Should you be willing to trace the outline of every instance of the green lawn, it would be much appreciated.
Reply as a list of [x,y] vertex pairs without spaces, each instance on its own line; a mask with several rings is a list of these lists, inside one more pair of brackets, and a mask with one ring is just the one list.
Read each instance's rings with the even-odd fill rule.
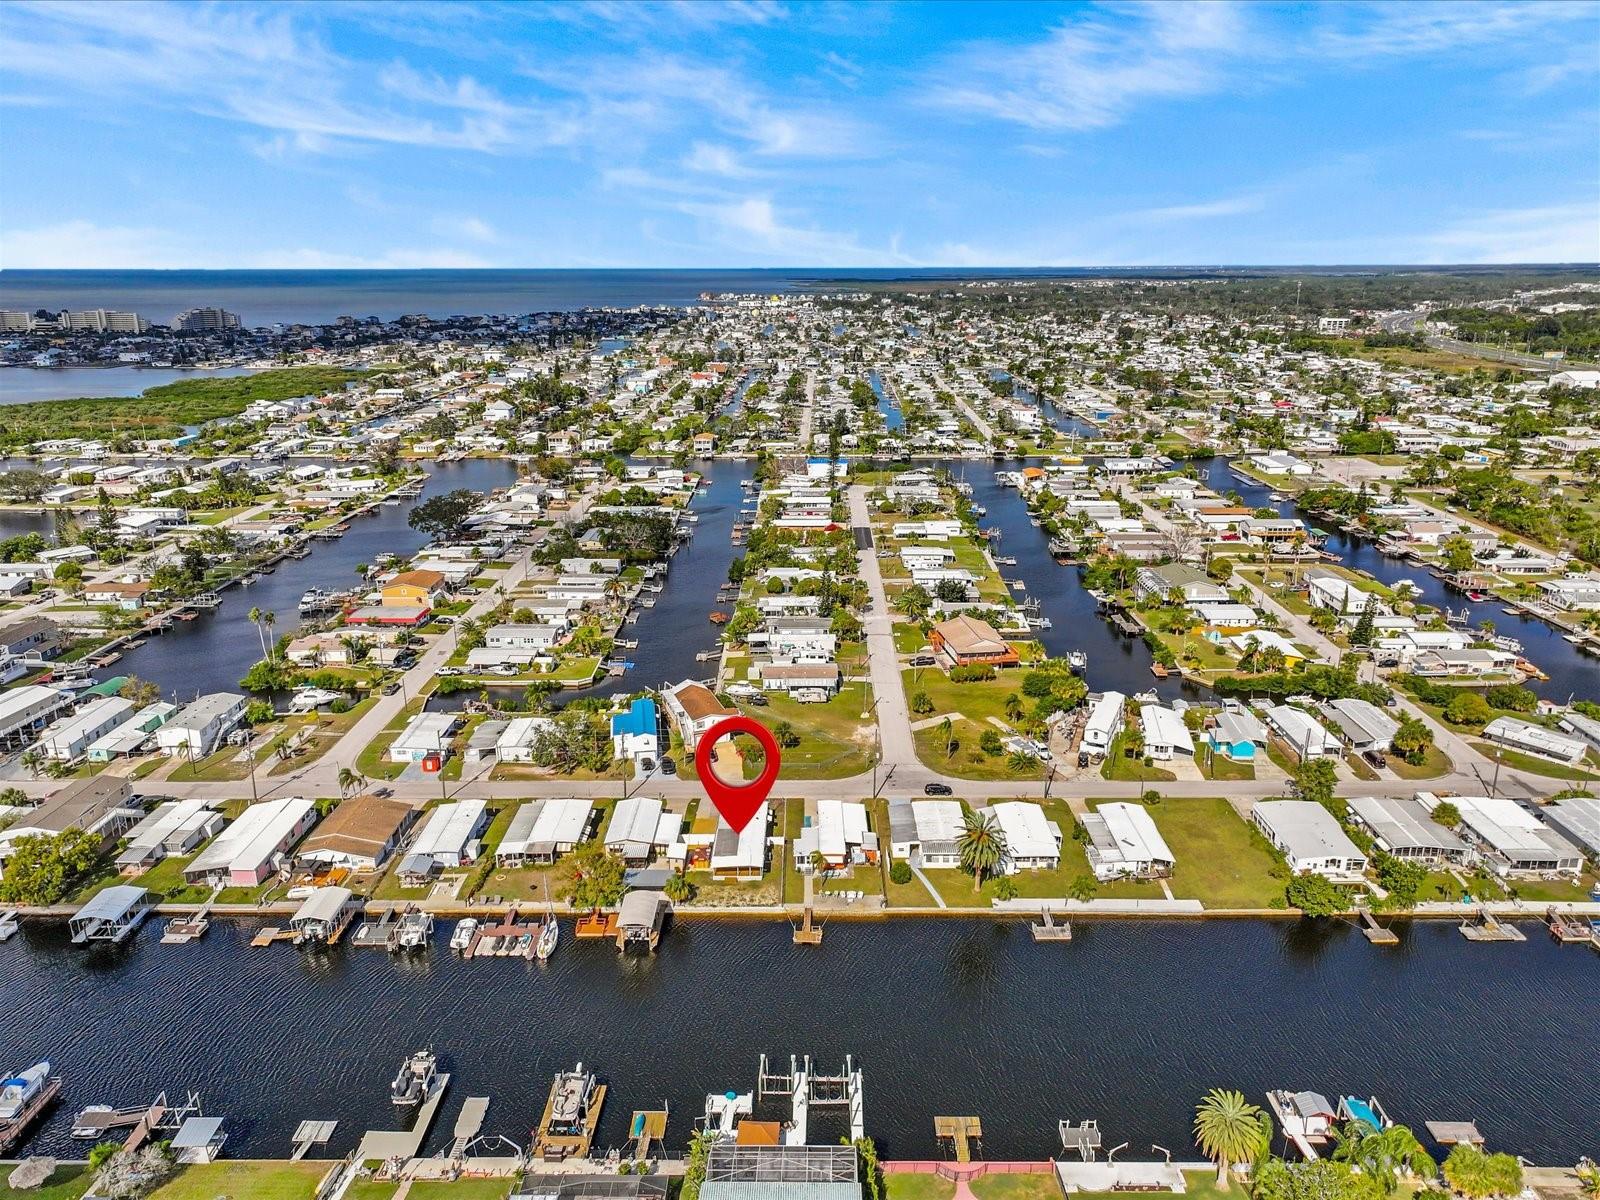
[[318,1183],[332,1165],[326,1162],[247,1161],[248,1160],[218,1162],[184,1168],[180,1175],[151,1194],[151,1200],[312,1200]]
[[1430,779],[1446,774],[1452,769],[1453,764],[1447,755],[1436,746],[1428,745],[1423,763],[1413,765],[1398,754],[1391,753],[1387,757],[1388,767],[1398,776],[1403,779]]
[[1253,764],[1236,762],[1221,753],[1211,753],[1201,748],[1196,755],[1196,760],[1202,775],[1206,778],[1216,781],[1239,781],[1255,779],[1255,770]]
[[514,1180],[508,1178],[490,1178],[486,1179],[463,1179],[449,1182],[439,1181],[422,1181],[414,1182],[409,1193],[410,1200],[502,1200],[510,1195]]
[[1148,810],[1177,861],[1169,886],[1176,897],[1198,899],[1208,908],[1266,908],[1283,898],[1284,881],[1270,874],[1277,862],[1266,842],[1223,798],[1168,798]]
[[417,696],[410,700],[372,741],[359,752],[356,765],[357,771],[369,779],[393,780],[405,770],[407,764],[389,762],[387,758],[388,751],[395,738],[422,709],[426,702],[426,696]]
[[767,693],[768,704],[762,707],[746,706],[741,710],[771,730],[786,721],[800,740],[798,745],[781,749],[781,779],[829,779],[850,777],[869,769],[874,739],[871,719],[863,721],[860,714],[870,706],[865,682],[846,683],[837,695],[824,703],[802,704],[777,693]]
[[[1215,1171],[1185,1171],[1186,1190],[1182,1195],[1185,1200],[1238,1200],[1246,1194],[1243,1188],[1236,1187],[1226,1192],[1217,1189]],[[987,1176],[973,1182],[972,1189],[979,1200],[1024,1200],[1023,1196],[1003,1196],[998,1192],[991,1193],[979,1185],[998,1183],[1011,1178],[1024,1178],[1012,1176]],[[1071,1193],[1071,1200],[1127,1200],[1128,1192],[1094,1192],[1080,1191]],[[1164,1197],[1176,1196],[1180,1193],[1157,1192],[1145,1194]],[[1059,1188],[1051,1194],[1051,1200],[1059,1200]],[[1044,1179],[1054,1185],[1054,1177],[1034,1177]]]
[[984,781],[1015,780],[1039,780],[1044,778],[1044,767],[1035,760],[1026,769],[1013,769],[1009,754],[987,755],[982,750],[979,742],[984,732],[995,727],[988,724],[979,725],[959,718],[952,723],[953,743],[937,725],[918,730],[914,734],[918,757],[923,763],[945,774],[964,779]]
[[91,1177],[84,1168],[73,1166],[57,1167],[46,1183],[41,1188],[25,1191],[14,1191],[8,1186],[0,1191],[0,1195],[14,1195],[27,1197],[31,1200],[76,1200],[84,1194],[91,1181]]
[[885,1191],[887,1200],[951,1200],[955,1190],[955,1184],[934,1174],[889,1173],[884,1176]]
[[1600,775],[1588,770],[1525,754],[1483,741],[1472,741],[1472,745],[1491,760],[1498,758],[1505,766],[1551,778],[1570,780],[1600,780]]
[[1169,782],[1176,779],[1175,773],[1155,765],[1145,765],[1144,757],[1129,757],[1126,753],[1127,732],[1116,735],[1101,768],[1101,776],[1107,780],[1141,782]]

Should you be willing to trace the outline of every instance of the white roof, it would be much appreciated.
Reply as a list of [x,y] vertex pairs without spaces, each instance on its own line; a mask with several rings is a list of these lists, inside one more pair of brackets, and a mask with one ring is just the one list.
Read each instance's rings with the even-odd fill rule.
[[1139,710],[1146,744],[1168,745],[1193,753],[1194,747],[1192,737],[1181,716],[1173,710],[1157,704],[1143,704]]
[[1345,833],[1331,814],[1317,802],[1300,800],[1265,800],[1256,802],[1253,809],[1266,823],[1291,860],[1338,858],[1347,859],[1365,859],[1364,855]]
[[922,842],[955,842],[963,831],[963,808],[958,800],[913,800],[911,807],[918,839]]
[[[726,853],[717,853],[714,848],[711,860],[712,870],[721,870],[760,868],[765,864],[765,842],[769,816],[769,805],[764,801],[742,830],[738,831],[736,849]],[[724,844],[725,840],[720,835],[723,829],[731,830],[724,819],[719,817],[719,835],[713,845]]]
[[834,800],[818,800],[815,805],[816,811],[817,849],[830,860],[842,859],[847,855],[849,846],[861,844],[866,830],[865,806],[859,802]]
[[594,803],[586,798],[548,798],[544,803],[526,839],[530,845],[549,845],[576,844],[581,839]]
[[653,845],[661,823],[663,804],[659,798],[635,795],[619,801],[613,811],[605,833],[604,841],[608,847],[631,843]]
[[1302,711],[1291,706],[1280,704],[1266,709],[1267,720],[1284,738],[1297,753],[1319,754],[1338,748],[1338,742],[1320,723]]
[[1095,703],[1087,719],[1085,727],[1086,733],[1091,730],[1101,731],[1109,737],[1115,730],[1122,717],[1125,701],[1124,695],[1116,691],[1106,691]]
[[440,805],[430,813],[409,853],[420,855],[462,854],[486,812],[486,802],[482,800],[463,800]]
[[1479,837],[1507,859],[1514,860],[1530,853],[1537,857],[1544,857],[1553,851],[1575,857],[1580,853],[1533,814],[1511,799],[1502,797],[1450,797],[1465,823]]
[[1059,845],[1040,805],[1023,801],[1007,801],[992,805],[990,809],[1004,834],[1009,857],[1013,859],[1026,859],[1059,856]]
[[1101,804],[1084,822],[1100,861],[1107,865],[1125,865],[1130,868],[1141,868],[1154,863],[1175,864],[1175,858],[1147,810],[1139,804],[1115,802]]
[[532,745],[541,731],[555,726],[553,719],[548,717],[518,717],[510,720],[496,742],[497,752],[503,753],[506,748],[524,748]]
[[330,922],[336,918],[344,907],[353,897],[353,892],[348,888],[337,886],[327,886],[314,889],[307,897],[291,919],[291,925],[308,921]]
[[437,750],[448,746],[450,742],[450,732],[459,718],[453,713],[422,712],[413,717],[393,743],[393,748],[415,748],[425,750]]
[[127,834],[127,850],[141,850],[160,845],[175,833],[190,827],[196,827],[212,815],[211,808],[215,801],[200,796],[161,803]]
[[185,869],[186,873],[200,874],[237,869],[255,871],[282,848],[282,844],[288,833],[314,809],[314,803],[308,799],[290,797],[253,804],[226,829]]

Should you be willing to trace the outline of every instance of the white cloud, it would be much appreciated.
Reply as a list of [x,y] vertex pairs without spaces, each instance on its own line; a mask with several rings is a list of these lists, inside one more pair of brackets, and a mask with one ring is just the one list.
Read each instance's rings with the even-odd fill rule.
[[1583,202],[1514,209],[1491,210],[1459,218],[1443,228],[1418,240],[1418,247],[1426,256],[1422,261],[1442,263],[1532,263],[1571,262],[1592,263],[1600,261],[1600,225],[1595,200]]
[[1215,200],[1140,210],[1127,214],[1129,219],[1137,221],[1172,222],[1228,217],[1261,211],[1266,205],[1268,198],[1266,194],[1258,192],[1220,198]]
[[499,241],[499,233],[489,224],[476,216],[465,216],[453,217],[441,216],[433,219],[432,228],[443,237],[460,238],[479,243],[491,244]]
[[757,254],[778,265],[876,266],[881,265],[905,265],[912,262],[894,247],[877,251],[863,246],[856,235],[796,224],[784,217],[769,198],[762,196],[744,196],[715,201],[681,201],[674,206],[678,211],[696,218],[704,241],[717,248],[748,254]]
[[1042,130],[1092,130],[1116,124],[1143,101],[1206,94],[1223,86],[1223,61],[1243,48],[1248,37],[1243,9],[1233,5],[1187,2],[1098,9],[1057,24],[1043,42],[1020,46],[989,42],[964,47],[941,67],[928,97],[930,103],[971,115],[998,118]]
[[1435,55],[1475,46],[1505,47],[1537,30],[1566,20],[1587,19],[1592,25],[1596,11],[1590,3],[1519,1],[1512,3],[1486,3],[1479,0],[1431,0],[1427,3],[1383,3],[1335,6],[1329,9],[1336,19],[1315,38],[1315,51],[1360,60],[1381,57],[1407,57]]

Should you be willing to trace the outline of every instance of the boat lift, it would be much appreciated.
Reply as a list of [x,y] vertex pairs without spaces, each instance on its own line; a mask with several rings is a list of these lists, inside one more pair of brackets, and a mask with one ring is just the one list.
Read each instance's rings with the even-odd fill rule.
[[865,1137],[863,1080],[861,1070],[854,1066],[852,1056],[847,1055],[842,1070],[836,1074],[821,1074],[815,1071],[809,1054],[802,1060],[792,1055],[789,1070],[785,1073],[772,1071],[767,1055],[762,1054],[758,1070],[757,1099],[775,1095],[789,1095],[793,1111],[791,1125],[785,1130],[785,1145],[806,1145],[808,1118],[810,1107],[847,1109],[851,1141]]

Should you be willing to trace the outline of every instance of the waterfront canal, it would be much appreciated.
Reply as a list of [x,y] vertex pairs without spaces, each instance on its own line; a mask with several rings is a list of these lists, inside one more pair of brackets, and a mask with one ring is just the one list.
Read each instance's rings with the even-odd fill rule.
[[[1489,620],[1497,633],[1520,641],[1524,656],[1551,677],[1547,681],[1529,680],[1527,686],[1551,702],[1564,705],[1571,698],[1600,700],[1600,662],[1583,654],[1561,637],[1559,629],[1537,618],[1509,611],[1503,601],[1471,602],[1463,594],[1447,589],[1437,576],[1420,564],[1386,556],[1377,550],[1375,542],[1332,530],[1323,548],[1338,557],[1341,565],[1364,572],[1388,586],[1406,580],[1416,585],[1420,602],[1458,613],[1465,609],[1472,629]],[[1245,506],[1273,508],[1282,515],[1298,517],[1311,527],[1327,527],[1329,519],[1299,508],[1293,500],[1273,501],[1271,488],[1234,471],[1228,458],[1216,457],[1196,464],[1203,482],[1220,493],[1236,492]]]
[[1022,920],[903,919],[832,925],[821,948],[794,948],[786,922],[676,920],[652,959],[620,958],[609,943],[565,941],[548,966],[508,959],[462,961],[440,947],[409,961],[346,947],[327,954],[247,947],[254,923],[218,920],[203,942],[161,947],[154,921],[129,946],[86,951],[69,945],[64,926],[32,923],[0,951],[0,1070],[49,1059],[67,1080],[64,1099],[27,1151],[71,1155],[85,1148],[67,1137],[72,1115],[88,1103],[130,1104],[193,1087],[230,1126],[230,1156],[284,1156],[300,1119],[338,1119],[330,1156],[348,1152],[364,1129],[394,1127],[386,1086],[405,1052],[431,1043],[454,1078],[430,1149],[441,1147],[463,1096],[491,1096],[487,1129],[525,1143],[554,1071],[581,1058],[612,1083],[598,1146],[621,1146],[632,1108],[671,1106],[670,1144],[682,1146],[708,1092],[750,1089],[759,1055],[809,1054],[830,1070],[851,1053],[864,1070],[867,1126],[887,1158],[937,1156],[931,1121],[939,1112],[981,1115],[987,1158],[1042,1158],[1056,1151],[1056,1120],[1098,1118],[1109,1145],[1128,1142],[1127,1157],[1150,1158],[1152,1142],[1187,1155],[1194,1102],[1213,1085],[1240,1089],[1256,1102],[1273,1086],[1377,1096],[1396,1120],[1475,1119],[1495,1147],[1555,1165],[1594,1151],[1600,1123],[1600,1081],[1592,1067],[1600,955],[1556,944],[1532,924],[1525,944],[1470,945],[1449,922],[1399,924],[1400,945],[1378,949],[1342,921],[1078,922],[1071,945],[1036,945]]
[[[149,638],[142,647],[127,651],[108,673],[135,675],[158,684],[169,699],[192,700],[196,693],[237,690],[240,679],[261,656],[261,638],[247,616],[252,607],[276,614],[276,623],[268,637],[277,637],[297,629],[302,621],[297,609],[301,595],[311,587],[342,590],[358,586],[357,565],[372,563],[381,552],[409,556],[430,539],[406,524],[413,500],[403,500],[399,505],[380,505],[366,515],[350,519],[350,531],[336,540],[312,540],[307,558],[281,560],[272,573],[259,575],[253,584],[225,589],[221,607],[201,613],[195,621],[175,623],[169,632]],[[429,474],[422,498],[461,488],[484,492],[512,485],[518,476],[516,464],[506,459],[475,459],[425,464]]]

